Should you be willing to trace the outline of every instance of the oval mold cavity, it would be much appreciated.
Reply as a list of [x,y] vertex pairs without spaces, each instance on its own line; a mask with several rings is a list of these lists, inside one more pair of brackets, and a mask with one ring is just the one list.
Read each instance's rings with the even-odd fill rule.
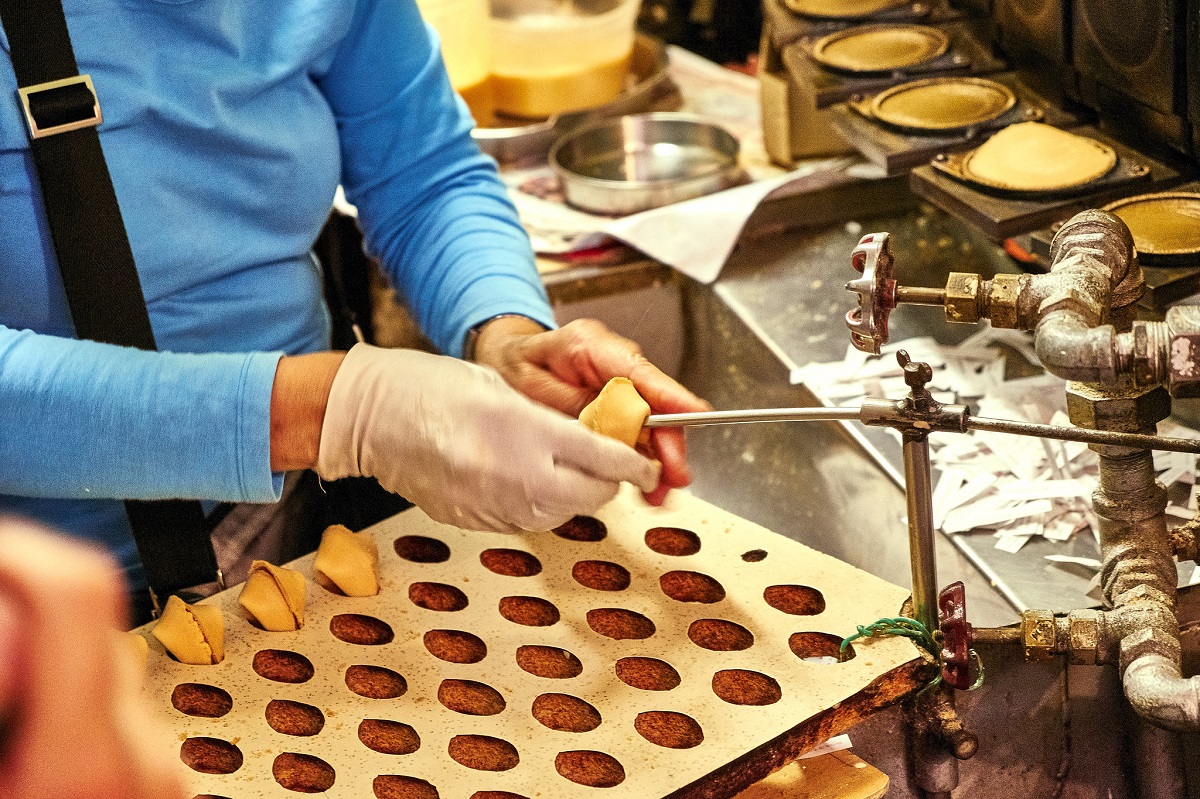
[[243,754],[237,746],[225,740],[209,737],[188,737],[180,746],[180,760],[194,771],[209,774],[233,774],[243,765]]
[[626,775],[622,766],[613,756],[600,752],[587,750],[563,751],[555,757],[555,767],[559,774],[572,782],[590,787],[604,788],[613,787],[622,783]]
[[229,693],[219,687],[196,683],[181,683],[173,689],[171,700],[173,707],[180,712],[190,716],[206,718],[218,718],[225,715],[232,709],[233,701]]
[[439,629],[426,632],[422,640],[427,650],[436,657],[447,662],[463,664],[478,663],[487,656],[487,645],[477,636],[466,631]]
[[389,643],[394,639],[394,633],[391,627],[384,621],[369,615],[359,614],[339,614],[330,619],[330,632],[338,639],[348,643],[366,646],[377,646]]
[[557,731],[581,733],[596,729],[603,722],[599,711],[589,703],[576,697],[559,693],[548,693],[537,696],[532,705],[532,714],[537,721],[549,728]]
[[664,594],[677,601],[711,604],[724,600],[726,594],[724,588],[718,581],[707,575],[692,571],[671,571],[660,576],[660,587]]
[[701,542],[699,536],[691,530],[675,527],[654,527],[646,531],[644,538],[647,547],[659,554],[678,557],[694,555],[701,550]]
[[407,683],[403,676],[388,668],[370,665],[352,665],[346,670],[345,683],[352,692],[363,697],[375,699],[389,699],[401,697],[407,690]]
[[560,614],[556,606],[547,600],[538,597],[522,596],[510,596],[501,598],[499,602],[499,612],[508,621],[525,626],[533,626],[540,627],[555,625],[560,619]]
[[391,720],[377,719],[363,719],[358,728],[358,738],[367,747],[377,752],[390,755],[406,755],[417,751],[421,745],[420,737],[414,728],[407,724]]
[[593,631],[600,635],[614,640],[645,639],[654,635],[656,631],[655,623],[647,617],[632,610],[616,608],[601,608],[587,611],[586,621]]
[[265,710],[265,717],[269,727],[282,734],[297,736],[312,736],[317,734],[324,728],[325,718],[320,708],[296,701],[274,699],[269,702]]
[[492,687],[478,681],[459,679],[444,679],[439,686],[437,696],[441,704],[452,711],[468,715],[489,716],[498,714],[506,708],[506,702],[502,695]]
[[802,585],[775,585],[764,589],[763,597],[767,604],[779,611],[791,615],[804,616],[821,614],[826,608],[826,603],[822,593],[814,588]]
[[252,661],[252,668],[260,676],[271,681],[293,684],[304,683],[314,676],[314,667],[305,655],[290,651],[269,649],[256,652]]
[[679,749],[688,749],[699,745],[704,739],[702,728],[694,719],[682,713],[667,711],[649,711],[638,714],[634,723],[636,731],[644,738],[652,743],[666,748]]
[[310,755],[288,752],[284,752],[276,757],[272,765],[272,774],[277,783],[288,790],[303,793],[319,793],[327,791],[334,785],[336,777],[334,768],[320,758]]
[[688,636],[691,641],[702,648],[713,651],[740,651],[750,648],[754,642],[754,636],[748,629],[734,622],[718,619],[700,619],[693,622],[688,629]]
[[599,542],[607,536],[607,529],[604,523],[592,517],[580,515],[575,517],[559,527],[552,529],[555,535],[568,540],[583,542]]
[[372,781],[372,789],[376,799],[441,799],[435,786],[425,780],[413,777],[401,775],[379,775]]
[[[837,659],[841,650],[842,638],[833,634],[821,632],[797,632],[789,637],[789,648],[800,659],[831,657]],[[856,654],[852,645],[846,645],[845,660],[852,660]]]
[[458,588],[447,584],[434,582],[415,582],[409,586],[408,595],[411,602],[418,607],[428,610],[442,612],[454,612],[464,610],[468,605],[469,601],[467,596]]
[[779,701],[782,695],[778,682],[769,676],[754,671],[738,669],[717,671],[712,678],[712,691],[721,699],[731,704],[759,706],[772,704]]
[[623,591],[629,587],[631,580],[630,572],[621,565],[607,561],[593,560],[578,561],[573,567],[572,576],[577,582],[588,588],[603,591]]
[[553,679],[567,679],[575,677],[582,673],[583,667],[581,662],[573,653],[557,647],[537,645],[523,645],[516,650],[516,662],[521,669],[536,676]]
[[504,771],[514,768],[519,762],[519,754],[512,744],[502,739],[480,735],[457,735],[450,740],[447,751],[450,757],[460,764],[472,769],[484,771]]
[[406,535],[395,539],[394,548],[398,556],[407,561],[427,564],[442,563],[448,560],[451,554],[448,546],[443,542],[435,538],[417,535]]
[[543,567],[539,559],[530,553],[514,549],[507,549],[496,548],[483,551],[480,555],[480,563],[490,571],[498,575],[516,577],[525,577],[534,576],[541,573]]
[[647,657],[626,657],[618,660],[615,665],[615,673],[621,681],[630,686],[641,690],[654,691],[668,691],[678,687],[681,681],[680,675],[674,667],[664,661]]

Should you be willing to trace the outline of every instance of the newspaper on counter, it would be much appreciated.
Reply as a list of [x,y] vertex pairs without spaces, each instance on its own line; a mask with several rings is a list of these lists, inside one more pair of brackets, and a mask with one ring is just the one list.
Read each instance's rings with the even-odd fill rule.
[[[949,535],[992,530],[997,549],[1015,553],[1034,536],[1061,543],[1078,534],[1098,536],[1099,525],[1090,503],[1099,473],[1097,456],[1084,443],[1058,441],[982,431],[929,436],[932,467],[938,474],[932,497],[934,526]],[[986,327],[957,346],[943,346],[929,338],[916,338],[886,345],[881,356],[872,356],[850,347],[842,362],[810,364],[793,372],[793,383],[803,383],[827,405],[855,406],[866,396],[896,398],[909,392],[894,353],[904,348],[913,360],[929,363],[934,373],[928,388],[938,402],[968,404],[977,416],[1070,426],[1065,406],[1065,381],[1049,374],[1005,380],[1005,358],[1019,357],[1038,364],[1029,333]],[[1197,515],[1200,496],[1195,456],[1187,453],[1154,452],[1154,465],[1159,479],[1169,490],[1168,516],[1187,521]],[[1200,433],[1167,420],[1158,424],[1159,435],[1200,440]],[[1052,554],[1046,559],[1099,571],[1099,560]],[[1200,579],[1200,567],[1192,580]]]

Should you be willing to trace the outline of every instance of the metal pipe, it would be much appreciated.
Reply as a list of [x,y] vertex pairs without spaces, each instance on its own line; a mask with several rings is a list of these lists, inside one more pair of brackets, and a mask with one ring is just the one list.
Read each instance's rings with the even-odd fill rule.
[[650,415],[644,424],[647,428],[764,422],[847,420],[857,420],[860,415],[860,408],[856,406],[848,408],[802,407],[794,408],[731,410],[706,412]]
[[928,305],[941,307],[945,305],[947,291],[943,289],[924,287],[896,286],[895,299],[898,304]]
[[1186,799],[1188,794],[1182,747],[1177,733],[1152,726],[1136,714],[1131,714],[1129,750],[1138,799]]
[[1042,316],[1035,329],[1035,349],[1038,359],[1047,371],[1065,380],[1087,383],[1113,383],[1117,378],[1118,351],[1116,333],[1111,325],[1092,327],[1084,315],[1072,309],[1062,308]]
[[1125,695],[1138,715],[1156,726],[1175,731],[1195,732],[1200,729],[1200,676],[1183,679],[1179,659],[1161,654],[1151,653],[1134,659],[1127,667],[1122,678]]
[[932,504],[932,494],[928,436],[905,433],[903,441],[903,449],[913,597],[915,618],[931,630],[938,630],[937,585],[936,560]]
[[1097,430],[1040,424],[1011,420],[992,419],[985,417],[969,417],[966,424],[968,429],[988,431],[1093,444],[1200,454],[1200,440],[1183,439],[1144,434]]

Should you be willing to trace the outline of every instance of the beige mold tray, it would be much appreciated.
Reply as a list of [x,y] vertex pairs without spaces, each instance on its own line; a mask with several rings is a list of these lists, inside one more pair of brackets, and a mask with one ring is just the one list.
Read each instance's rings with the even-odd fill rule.
[[170,659],[152,636],[146,688],[180,743],[181,768],[195,794],[243,799],[314,794],[371,799],[518,799],[522,797],[729,797],[835,733],[911,691],[929,672],[913,645],[904,638],[859,640],[848,662],[829,663],[841,639],[860,625],[897,614],[908,592],[678,491],[658,510],[627,490],[592,519],[581,517],[559,531],[512,536],[464,531],[438,524],[414,508],[370,528],[380,545],[381,594],[367,599],[332,594],[312,581],[311,555],[291,564],[308,577],[306,623],[300,632],[266,633],[245,620],[236,602],[240,585],[204,601],[221,605],[226,618],[226,657],[218,666],[188,666]]

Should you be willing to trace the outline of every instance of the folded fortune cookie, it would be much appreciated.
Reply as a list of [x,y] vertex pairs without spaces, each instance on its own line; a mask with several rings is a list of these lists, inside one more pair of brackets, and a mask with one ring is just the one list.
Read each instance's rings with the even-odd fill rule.
[[305,580],[302,574],[292,569],[282,568],[261,560],[252,561],[248,578],[239,597],[239,603],[263,629],[278,632],[299,630],[303,625],[305,594]]
[[220,608],[214,605],[188,604],[173,594],[168,600],[161,618],[151,632],[175,658],[183,663],[194,665],[209,665],[220,663],[224,657],[224,623]]
[[610,379],[598,396],[580,412],[579,421],[585,426],[601,435],[620,441],[631,447],[648,442],[649,431],[642,428],[652,411],[628,378],[617,377]]
[[356,597],[374,596],[379,593],[378,572],[378,550],[374,539],[369,533],[355,533],[342,525],[333,525],[325,529],[313,563],[314,574],[317,579],[335,587],[347,596]]

